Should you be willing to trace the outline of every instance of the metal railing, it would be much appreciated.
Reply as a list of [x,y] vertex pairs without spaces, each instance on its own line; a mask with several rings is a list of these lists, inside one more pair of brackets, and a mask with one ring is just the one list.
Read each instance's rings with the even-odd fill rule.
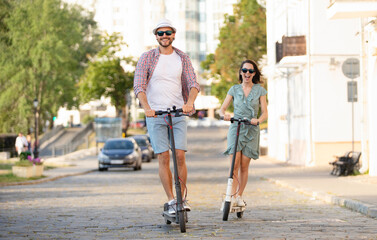
[[51,152],[47,151],[46,150],[44,156],[52,156],[52,157],[64,155],[73,152],[81,145],[85,143],[86,143],[86,148],[89,148],[90,141],[89,140],[89,135],[94,131],[93,127],[93,123],[89,123],[73,137],[69,143],[61,145],[53,145],[48,149],[52,151]]

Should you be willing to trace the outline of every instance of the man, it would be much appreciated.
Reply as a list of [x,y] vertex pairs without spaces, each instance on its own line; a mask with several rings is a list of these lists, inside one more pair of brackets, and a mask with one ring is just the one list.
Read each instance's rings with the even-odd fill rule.
[[22,151],[23,153],[26,149],[28,145],[27,139],[23,136],[22,132],[19,132],[18,137],[16,139],[15,144],[16,150],[18,154],[19,157]]
[[[174,214],[176,202],[172,188],[172,174],[170,168],[169,141],[167,124],[162,116],[155,117],[155,111],[162,110],[175,106],[183,109],[184,114],[191,114],[195,112],[194,107],[194,102],[200,89],[199,85],[196,80],[196,76],[188,55],[171,45],[175,38],[176,29],[169,20],[163,19],[157,25],[153,32],[159,45],[158,47],[142,54],[136,67],[134,82],[134,91],[142,106],[145,112],[147,127],[151,140],[152,146],[157,156],[159,163],[159,175],[164,189],[168,198],[169,210],[169,214]],[[175,142],[178,167],[178,173],[183,182],[182,192],[186,186],[187,174],[187,169],[185,159],[185,153],[187,150],[187,129],[186,118],[184,117],[173,117],[174,136]],[[188,212],[190,208],[185,200],[184,207]]]

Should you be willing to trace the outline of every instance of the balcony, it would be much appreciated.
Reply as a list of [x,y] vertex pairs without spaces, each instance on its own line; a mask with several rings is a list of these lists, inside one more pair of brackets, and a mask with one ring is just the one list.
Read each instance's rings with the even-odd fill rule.
[[328,19],[335,19],[352,18],[373,17],[377,17],[377,0],[328,0],[327,15]]
[[306,55],[306,37],[304,36],[295,36],[289,37],[283,36],[282,39],[282,43],[280,43],[276,42],[276,63],[280,62],[281,59],[288,56],[299,56]]

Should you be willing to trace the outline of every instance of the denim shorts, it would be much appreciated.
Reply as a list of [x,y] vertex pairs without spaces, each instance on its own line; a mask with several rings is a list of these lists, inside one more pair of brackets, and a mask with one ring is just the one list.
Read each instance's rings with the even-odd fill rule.
[[[156,154],[162,153],[168,151],[170,148],[170,135],[168,125],[168,119],[167,115],[164,121],[165,114],[161,116],[153,117],[147,117],[146,120],[147,128],[151,141],[153,149]],[[181,150],[187,151],[187,123],[185,115],[180,117],[172,117],[173,124],[173,128],[175,144],[175,148]]]

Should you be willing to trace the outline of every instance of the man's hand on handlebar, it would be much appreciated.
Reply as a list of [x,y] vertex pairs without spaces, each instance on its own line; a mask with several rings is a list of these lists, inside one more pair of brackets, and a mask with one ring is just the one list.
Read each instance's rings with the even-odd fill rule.
[[188,114],[193,111],[193,105],[191,104],[184,104],[182,107],[183,112],[184,114]]
[[146,117],[155,117],[155,110],[151,109],[147,109],[149,110],[145,110],[145,113]]

